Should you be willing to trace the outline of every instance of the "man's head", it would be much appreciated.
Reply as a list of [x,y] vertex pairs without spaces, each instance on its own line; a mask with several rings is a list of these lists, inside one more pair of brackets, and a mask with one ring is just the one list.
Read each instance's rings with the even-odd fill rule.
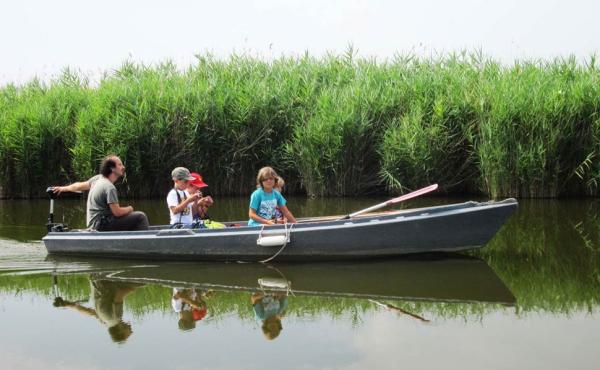
[[121,177],[125,174],[125,168],[122,162],[118,156],[114,155],[109,155],[104,158],[101,163],[100,168],[100,172],[104,177],[111,178],[111,174],[115,181]]
[[117,343],[121,343],[125,342],[132,333],[133,332],[130,324],[122,321],[117,324],[107,329],[113,341]]

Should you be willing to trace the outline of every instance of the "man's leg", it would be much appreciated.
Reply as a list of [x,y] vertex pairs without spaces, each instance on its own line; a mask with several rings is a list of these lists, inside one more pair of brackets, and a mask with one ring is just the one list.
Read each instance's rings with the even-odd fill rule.
[[135,211],[123,217],[114,218],[102,227],[101,231],[127,231],[148,230],[149,226],[148,218],[144,212],[139,211]]

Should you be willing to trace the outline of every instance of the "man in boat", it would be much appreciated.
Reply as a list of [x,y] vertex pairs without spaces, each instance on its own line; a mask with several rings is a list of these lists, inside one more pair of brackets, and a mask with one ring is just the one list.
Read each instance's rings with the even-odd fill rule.
[[140,230],[147,230],[149,226],[148,218],[144,212],[134,211],[132,206],[120,207],[117,192],[114,183],[125,174],[125,167],[119,157],[113,155],[109,155],[102,160],[100,167],[100,173],[86,181],[78,182],[65,186],[57,186],[53,187],[54,193],[59,194],[63,192],[68,192],[89,191],[87,202],[87,210],[86,217],[87,227],[93,229],[100,231],[117,231]]
[[109,334],[114,342],[121,343],[125,342],[132,333],[132,329],[131,324],[123,320],[123,308],[125,297],[143,285],[123,282],[116,282],[104,279],[99,275],[93,273],[90,277],[90,289],[93,300],[93,308],[84,306],[79,303],[66,300],[61,297],[56,297],[53,304],[56,307],[62,307],[72,309],[85,315],[97,318],[103,324],[107,326]]

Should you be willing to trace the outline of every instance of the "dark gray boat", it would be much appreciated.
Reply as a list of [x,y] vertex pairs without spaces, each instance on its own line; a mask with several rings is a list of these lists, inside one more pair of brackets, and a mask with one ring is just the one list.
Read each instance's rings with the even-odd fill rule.
[[102,232],[83,230],[49,232],[42,240],[50,254],[99,256],[123,258],[134,258],[239,261],[264,261],[274,258],[278,261],[310,261],[378,258],[419,253],[463,251],[482,247],[491,239],[515,210],[518,203],[514,198],[496,202],[473,202],[365,215],[348,219],[340,219],[336,217],[303,219],[297,224],[262,227],[248,227],[245,222],[225,223],[228,227],[221,229],[170,229],[168,225],[151,227],[148,231]]

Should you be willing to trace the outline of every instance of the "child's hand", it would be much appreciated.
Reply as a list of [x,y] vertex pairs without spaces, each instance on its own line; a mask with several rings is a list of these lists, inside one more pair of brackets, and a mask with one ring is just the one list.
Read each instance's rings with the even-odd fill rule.
[[207,196],[202,198],[201,198],[199,203],[203,206],[211,206],[214,202],[211,196]]
[[188,198],[189,202],[192,202],[197,200],[201,198],[201,197],[200,193],[193,193],[195,194],[190,194],[190,197]]

